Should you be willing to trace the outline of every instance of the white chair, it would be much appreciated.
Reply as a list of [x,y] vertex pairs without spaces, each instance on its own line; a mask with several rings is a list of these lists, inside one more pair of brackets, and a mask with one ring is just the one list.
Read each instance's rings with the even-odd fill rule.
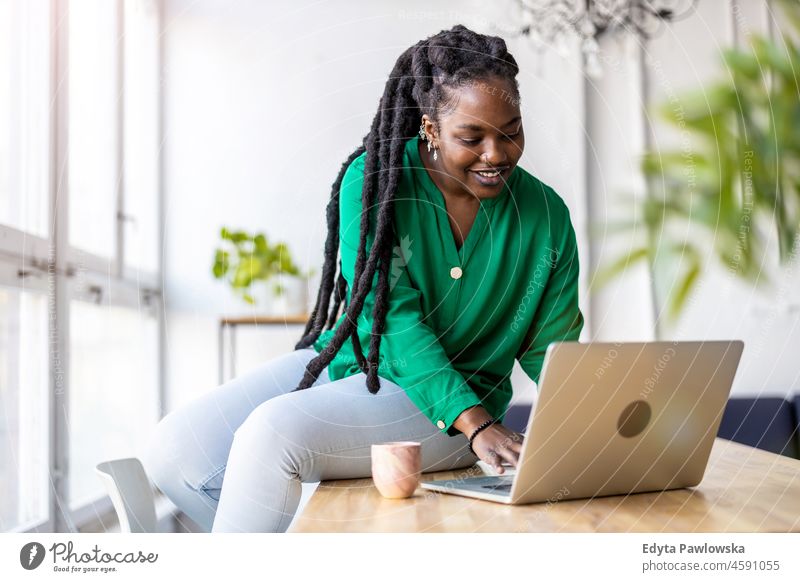
[[128,458],[103,462],[97,465],[95,470],[103,482],[110,497],[119,519],[121,533],[149,533],[156,532],[156,514],[153,489],[141,463],[137,458]]

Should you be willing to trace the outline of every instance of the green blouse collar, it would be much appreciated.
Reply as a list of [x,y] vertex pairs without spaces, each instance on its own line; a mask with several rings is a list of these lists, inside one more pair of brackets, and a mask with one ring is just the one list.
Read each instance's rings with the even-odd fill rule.
[[[411,168],[417,176],[420,183],[430,195],[444,203],[444,196],[432,179],[420,158],[418,148],[418,144],[421,139],[419,135],[417,135],[406,142],[406,151],[411,162]],[[489,208],[493,206],[510,194],[512,181],[515,179],[517,172],[517,167],[515,167],[505,184],[500,194],[493,198],[485,199],[481,200],[481,206],[485,208]]]

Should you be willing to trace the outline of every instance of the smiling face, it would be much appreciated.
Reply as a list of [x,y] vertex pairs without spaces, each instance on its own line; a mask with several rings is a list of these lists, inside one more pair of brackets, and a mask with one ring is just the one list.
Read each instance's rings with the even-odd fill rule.
[[432,160],[432,151],[427,153],[427,147],[421,151],[422,158],[434,181],[441,191],[451,196],[485,199],[497,196],[521,157],[524,147],[524,136],[519,103],[513,86],[503,78],[492,77],[484,81],[473,82],[456,90],[454,109],[442,115],[435,124],[426,113],[422,119],[427,137],[438,150],[437,161]]

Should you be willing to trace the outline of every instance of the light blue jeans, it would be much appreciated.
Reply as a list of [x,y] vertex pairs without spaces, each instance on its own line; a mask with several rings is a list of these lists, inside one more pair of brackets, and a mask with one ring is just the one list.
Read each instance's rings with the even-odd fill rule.
[[159,423],[148,446],[143,463],[150,478],[173,503],[207,532],[285,532],[293,518],[301,497],[301,482],[371,477],[371,444],[406,440],[422,442],[422,472],[457,469],[471,466],[479,459],[469,451],[467,438],[462,434],[451,437],[440,431],[412,402],[401,387],[381,377],[379,393],[369,394],[363,372],[332,383],[325,370],[311,388],[291,393],[301,380],[307,363],[317,354],[311,347],[281,355],[232,380],[206,392],[188,404],[166,415]]

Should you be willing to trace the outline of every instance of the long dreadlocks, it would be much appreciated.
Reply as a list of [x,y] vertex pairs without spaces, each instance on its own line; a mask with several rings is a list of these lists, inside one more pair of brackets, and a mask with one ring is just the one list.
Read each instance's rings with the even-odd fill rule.
[[[341,183],[349,165],[366,151],[359,243],[349,304],[344,307],[347,317],[342,321],[325,349],[308,363],[304,376],[295,391],[310,387],[335,356],[347,339],[351,339],[359,368],[367,375],[367,386],[370,393],[376,394],[380,387],[378,375],[379,349],[388,309],[389,273],[394,232],[392,222],[394,197],[402,171],[402,159],[405,141],[415,134],[424,113],[436,124],[441,116],[455,107],[458,88],[464,84],[496,77],[507,79],[518,94],[518,65],[501,38],[478,34],[461,25],[457,25],[410,46],[398,59],[390,75],[369,132],[363,139],[363,143],[344,162],[333,185],[327,211],[327,232],[321,281],[315,306],[296,349],[303,349],[313,345],[324,329],[333,329],[346,296],[347,286],[339,261],[338,277],[336,267],[339,248],[339,199]],[[357,321],[369,293],[376,270],[378,274],[373,313],[373,325],[368,354],[364,357],[357,330]],[[374,242],[367,257],[366,247],[370,216],[369,210],[377,201],[378,211]]]

